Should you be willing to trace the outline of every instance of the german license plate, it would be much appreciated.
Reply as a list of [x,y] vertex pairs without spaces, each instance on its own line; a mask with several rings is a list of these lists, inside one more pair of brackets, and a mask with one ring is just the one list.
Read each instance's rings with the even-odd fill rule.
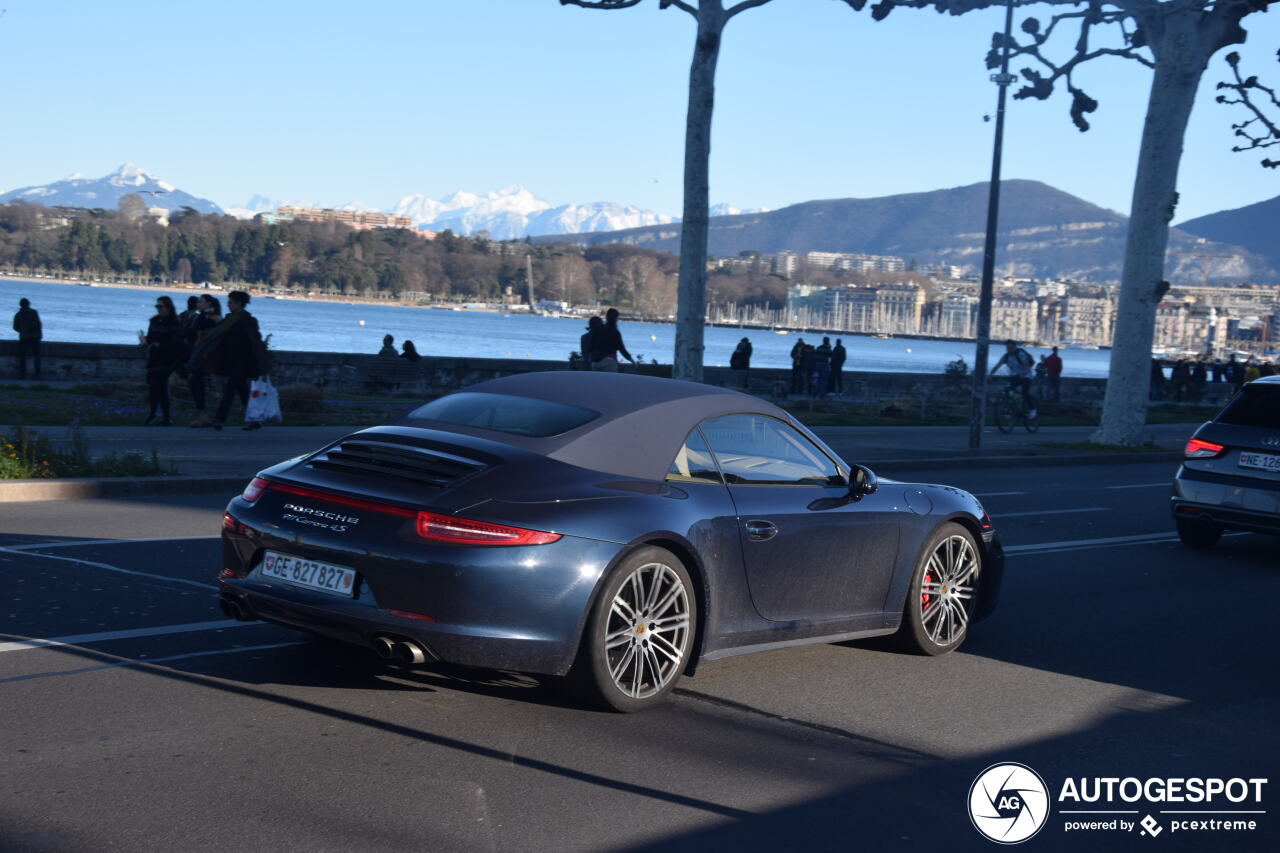
[[1241,452],[1238,461],[1238,467],[1252,468],[1280,474],[1280,456],[1269,454],[1246,452]]
[[260,568],[263,576],[290,584],[344,597],[354,597],[356,571],[349,568],[271,551],[266,551]]

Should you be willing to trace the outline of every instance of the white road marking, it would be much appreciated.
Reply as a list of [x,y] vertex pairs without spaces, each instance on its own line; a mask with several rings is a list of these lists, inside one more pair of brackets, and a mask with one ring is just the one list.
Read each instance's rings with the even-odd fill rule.
[[156,664],[179,660],[224,654],[269,650],[306,645],[307,641],[290,642],[196,652],[151,659],[126,660],[72,670],[27,674],[0,679],[0,684],[39,678],[74,675],[112,668]]
[[8,547],[0,547],[0,553],[8,552],[83,565],[129,575],[143,577],[154,581],[178,583],[207,590],[216,590],[217,586],[213,584],[131,570],[99,562],[34,552],[24,552]]
[[18,551],[27,551],[43,549],[88,546],[109,544],[128,544],[173,541],[190,541],[214,539],[219,539],[220,535],[210,536],[174,537],[164,537],[133,539],[109,539],[66,541],[55,541],[22,545],[6,546],[3,550]]
[[1090,507],[1086,508],[1027,511],[1010,513],[1000,513],[992,515],[993,520],[1016,517],[1078,513],[1106,511],[1111,511],[1111,508],[1103,507]]
[[981,497],[1014,496],[1024,495],[1028,492],[1020,491],[1003,491],[1005,492],[981,493],[974,493],[974,497]]
[[1162,487],[1172,489],[1172,481],[1163,481],[1157,483],[1118,485],[1107,486],[1103,488],[1118,490],[1123,489],[1148,488]]
[[0,643],[0,653],[38,648],[73,645],[85,643],[184,633],[231,628],[247,627],[256,623],[234,620],[218,620],[215,621],[92,633],[44,639],[32,638],[10,642]]
[[[1172,532],[1092,539],[1064,541],[1012,546],[1005,546],[1004,551],[1009,554],[1029,554],[1052,553],[1096,548],[1174,542],[1178,541],[1177,534]],[[1223,538],[1228,538],[1251,535],[1245,532],[1228,532],[1223,534]]]

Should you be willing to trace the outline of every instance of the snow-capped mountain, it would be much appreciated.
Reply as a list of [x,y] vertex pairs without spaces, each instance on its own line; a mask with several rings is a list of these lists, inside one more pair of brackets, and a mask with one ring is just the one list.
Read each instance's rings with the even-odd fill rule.
[[670,223],[673,217],[611,202],[596,202],[579,205],[567,204],[556,207],[541,199],[525,188],[513,185],[482,196],[460,190],[437,201],[419,193],[403,197],[395,207],[395,214],[409,216],[417,226],[433,231],[448,229],[460,234],[473,234],[483,230],[495,239],[516,239],[526,236],[589,232]]
[[158,207],[173,211],[189,206],[200,213],[223,213],[222,209],[214,202],[191,195],[162,180],[131,163],[125,163],[114,172],[97,179],[88,178],[77,172],[67,178],[47,185],[19,188],[0,195],[0,204],[21,201],[48,206],[68,206],[92,208],[115,209],[123,196],[132,193],[141,193],[148,207]]

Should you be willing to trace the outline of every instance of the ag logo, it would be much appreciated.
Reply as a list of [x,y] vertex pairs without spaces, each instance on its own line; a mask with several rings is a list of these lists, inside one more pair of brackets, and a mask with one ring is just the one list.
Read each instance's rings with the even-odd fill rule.
[[1039,831],[1048,818],[1049,800],[1046,784],[1037,773],[1027,766],[1015,763],[1003,763],[991,766],[978,776],[970,789],[969,800],[969,813],[975,828],[987,838],[998,843],[1013,844],[1027,840]]

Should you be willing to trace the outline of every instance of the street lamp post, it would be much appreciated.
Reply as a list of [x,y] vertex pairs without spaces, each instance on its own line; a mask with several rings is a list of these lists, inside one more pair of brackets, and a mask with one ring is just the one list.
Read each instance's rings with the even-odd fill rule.
[[1008,72],[1013,10],[1013,0],[1007,0],[1000,72],[990,77],[998,85],[998,96],[987,219],[977,326],[972,404],[969,422],[969,447],[976,450],[981,448],[986,403],[992,300],[1001,172],[1002,148],[1007,87],[1018,78]]

